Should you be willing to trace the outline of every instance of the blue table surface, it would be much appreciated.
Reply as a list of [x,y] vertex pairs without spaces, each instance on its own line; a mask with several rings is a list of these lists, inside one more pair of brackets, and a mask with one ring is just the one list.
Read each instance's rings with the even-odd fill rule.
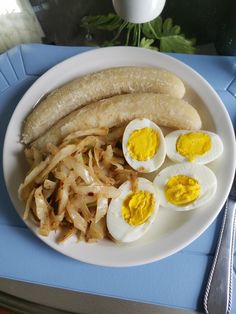
[[[0,181],[1,194],[0,199],[0,277],[8,278],[60,288],[136,301],[202,311],[202,300],[208,274],[212,261],[218,233],[222,218],[222,212],[207,230],[196,240],[190,245],[181,251],[163,260],[142,266],[122,268],[109,268],[85,264],[64,256],[48,247],[30,232],[20,219],[9,199],[4,183],[1,156]],[[19,100],[25,92],[37,78],[50,68],[61,61],[91,48],[85,47],[61,47],[36,44],[18,46],[0,55],[0,119],[1,123],[0,146],[2,151],[5,132],[10,118]],[[231,57],[196,55],[170,54],[174,57],[189,65],[201,74],[215,89],[225,104],[235,128],[236,124],[236,57]],[[232,313],[236,313],[236,288],[234,290]]]

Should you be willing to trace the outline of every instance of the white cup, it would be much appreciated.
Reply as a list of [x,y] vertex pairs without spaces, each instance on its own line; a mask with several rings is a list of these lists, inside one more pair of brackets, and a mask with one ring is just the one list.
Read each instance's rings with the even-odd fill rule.
[[129,22],[136,23],[144,23],[152,20],[161,14],[162,11],[164,7],[166,0],[112,0],[114,8],[117,14],[125,20]]

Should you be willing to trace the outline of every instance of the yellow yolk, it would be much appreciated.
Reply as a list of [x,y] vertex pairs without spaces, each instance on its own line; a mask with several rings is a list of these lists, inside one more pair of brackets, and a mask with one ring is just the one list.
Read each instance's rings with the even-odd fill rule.
[[181,206],[182,205],[186,205],[194,201],[199,197],[200,191],[200,186],[198,182],[198,181],[191,177],[183,175],[176,175],[178,176],[173,176],[170,178],[165,186],[165,195],[168,201],[173,204]]
[[176,145],[176,149],[178,153],[185,157],[190,161],[193,161],[196,157],[204,155],[207,152],[211,149],[211,138],[208,134],[201,132],[193,132],[191,133],[183,134],[178,137]]
[[155,130],[151,129],[153,128],[144,128],[133,131],[129,138],[128,143],[128,151],[131,157],[136,160],[140,161],[144,161],[149,159],[153,157],[156,153],[159,146],[159,137]]
[[140,191],[130,193],[125,199],[122,205],[121,211],[124,219],[127,223],[133,226],[137,226],[143,224],[152,214],[154,210],[155,204],[155,198],[153,194],[149,192],[140,190]]

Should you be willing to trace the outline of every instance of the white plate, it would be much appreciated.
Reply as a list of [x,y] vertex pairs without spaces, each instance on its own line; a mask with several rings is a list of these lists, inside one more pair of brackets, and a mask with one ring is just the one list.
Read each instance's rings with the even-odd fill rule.
[[[135,65],[158,67],[171,71],[188,83],[186,98],[198,109],[203,121],[203,127],[209,130],[216,131],[222,138],[224,145],[224,152],[221,158],[209,166],[214,170],[218,180],[218,190],[212,201],[203,208],[187,212],[176,212],[160,209],[157,221],[144,238],[130,245],[117,245],[107,239],[95,244],[75,243],[75,239],[69,239],[64,245],[57,245],[55,241],[55,235],[52,231],[49,237],[39,237],[47,244],[56,250],[66,255],[81,261],[98,265],[109,266],[130,266],[143,264],[162,259],[182,249],[193,241],[209,226],[219,213],[228,195],[233,178],[235,166],[235,145],[233,128],[229,117],[223,104],[217,94],[202,77],[189,67],[173,58],[163,54],[141,48],[127,47],[113,47],[94,50],[77,55],[55,66],[38,79],[25,94],[15,110],[8,127],[5,139],[3,155],[3,166],[6,185],[11,199],[18,213],[22,216],[23,208],[17,197],[17,190],[19,185],[23,180],[27,168],[23,157],[23,147],[19,142],[22,124],[24,119],[38,100],[47,92],[78,76],[102,69],[116,66]],[[35,226],[31,222],[26,222],[29,228],[37,234]]]

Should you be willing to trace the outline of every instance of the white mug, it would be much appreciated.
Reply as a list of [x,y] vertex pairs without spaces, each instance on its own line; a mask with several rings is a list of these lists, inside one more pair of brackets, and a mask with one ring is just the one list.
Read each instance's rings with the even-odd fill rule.
[[166,0],[112,0],[114,8],[117,14],[125,20],[129,22],[136,23],[144,23],[152,20],[161,14],[162,11],[164,7]]

